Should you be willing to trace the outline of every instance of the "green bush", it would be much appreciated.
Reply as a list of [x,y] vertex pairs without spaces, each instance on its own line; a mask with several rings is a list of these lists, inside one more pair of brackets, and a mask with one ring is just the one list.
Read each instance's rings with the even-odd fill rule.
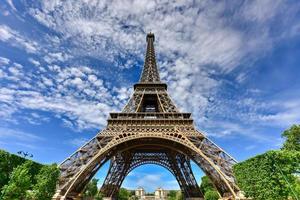
[[130,192],[126,189],[125,188],[121,188],[118,193],[117,198],[119,200],[128,200],[130,196]]
[[0,200],[18,200],[22,199],[31,200],[44,200],[51,199],[54,194],[59,174],[59,170],[55,164],[51,165],[44,165],[31,161],[10,153],[0,150],[0,186],[1,191]]
[[300,168],[300,152],[294,151],[270,151],[263,154],[249,159],[243,162],[239,163],[234,166],[234,173],[241,190],[245,192],[246,197],[251,197],[257,200],[281,200],[286,199],[291,196],[293,196],[291,187],[295,190],[296,180],[294,173],[299,172]]
[[299,175],[296,179],[296,181],[294,187],[294,191],[296,196],[300,198],[300,177]]
[[287,130],[286,130],[282,133],[282,137],[286,138],[286,140],[283,145],[282,149],[284,150],[295,151],[300,151],[300,125],[293,125],[292,127]]
[[211,181],[208,176],[203,176],[201,179],[200,189],[203,194],[207,193],[205,192],[211,190],[215,190],[213,183]]
[[217,191],[213,190],[209,190],[205,192],[204,199],[207,200],[218,200],[219,199],[219,195]]
[[171,190],[171,192],[170,190],[167,196],[167,199],[170,200],[176,200],[176,196],[177,192],[175,190]]
[[14,169],[10,176],[10,179],[7,185],[4,186],[1,193],[1,199],[4,200],[20,200],[25,199],[27,195],[27,191],[31,188],[32,182],[32,178],[29,172],[30,168],[31,168],[33,163],[30,161],[26,161],[24,164],[20,165]]
[[[13,154],[11,154],[3,150],[0,150],[0,189],[9,182],[9,178],[11,173],[12,173],[13,169],[22,164],[26,162],[28,160]],[[33,177],[38,173],[40,169],[43,165],[40,164],[32,161],[32,164],[30,169],[29,170],[29,174]],[[33,180],[33,185],[35,182],[35,180]]]
[[98,191],[97,182],[98,184],[98,179],[94,179],[96,178],[93,179],[87,184],[83,193],[83,198],[86,199],[92,199],[97,195]]
[[43,200],[48,199],[50,200],[54,194],[55,193],[56,185],[59,175],[59,169],[58,169],[56,164],[51,164],[53,165],[46,165],[42,167],[40,171],[35,178],[36,179],[36,183],[33,187],[33,191],[32,191],[34,199],[37,200]]

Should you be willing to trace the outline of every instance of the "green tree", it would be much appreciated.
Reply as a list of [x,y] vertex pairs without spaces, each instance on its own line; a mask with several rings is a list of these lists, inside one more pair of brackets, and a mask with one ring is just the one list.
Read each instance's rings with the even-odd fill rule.
[[294,190],[296,195],[299,197],[300,197],[300,177],[297,177],[297,180],[294,186]]
[[98,192],[95,196],[95,200],[103,200],[103,194],[100,192]]
[[286,138],[286,140],[284,144],[283,145],[282,149],[285,150],[294,151],[292,150],[299,151],[300,151],[300,125],[293,125],[292,127],[287,130],[286,130],[282,133],[282,137]]
[[121,188],[118,193],[117,197],[119,197],[116,199],[121,200],[128,200],[130,196],[130,192],[124,188]]
[[176,194],[176,200],[183,200],[183,195],[181,191],[177,191]]
[[204,195],[207,191],[211,190],[215,190],[213,183],[211,181],[208,176],[203,176],[201,179],[200,189]]
[[247,197],[251,197],[256,200],[280,200],[287,199],[294,196],[292,189],[296,184],[296,178],[294,173],[299,172],[300,168],[300,152],[294,151],[270,151],[263,154],[249,159],[243,162],[239,163],[234,166],[234,170],[235,176],[240,187],[245,193]]
[[59,169],[58,169],[56,164],[51,164],[53,165],[46,165],[42,167],[40,171],[36,176],[36,182],[38,182],[34,185],[32,193],[35,200],[42,200],[51,199],[55,192],[56,185],[59,175]]
[[32,161],[26,161],[24,164],[20,165],[13,170],[10,176],[10,180],[9,180],[8,184],[3,187],[1,193],[2,200],[24,200],[26,197],[27,192],[30,188],[32,183],[32,178],[29,172],[31,167],[32,167],[33,163]]
[[207,200],[218,200],[220,197],[217,191],[213,190],[209,190],[205,192],[204,199]]
[[169,192],[167,196],[168,200],[176,200],[176,193],[178,193],[174,190],[173,190],[169,191]]
[[139,198],[137,196],[133,195],[131,195],[130,200],[139,200]]
[[[11,172],[12,174],[13,169],[27,161],[27,159],[25,159],[17,155],[11,154],[5,151],[1,150],[0,151],[0,191],[3,186],[8,184],[10,178]],[[32,164],[29,170],[29,173],[31,177],[35,176],[43,165],[40,164],[32,161]],[[32,180],[33,184],[35,184],[35,180]]]
[[94,198],[97,194],[98,193],[98,189],[97,185],[98,179],[92,179],[86,186],[86,187],[83,194],[83,198],[86,199],[94,199]]

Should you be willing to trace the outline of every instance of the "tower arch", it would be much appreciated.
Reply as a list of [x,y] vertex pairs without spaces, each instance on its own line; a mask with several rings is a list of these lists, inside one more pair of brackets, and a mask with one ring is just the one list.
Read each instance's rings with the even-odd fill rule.
[[[73,154],[59,165],[61,173],[57,187],[56,193],[53,198],[54,200],[65,199],[78,199],[84,187],[93,176],[102,166],[106,161],[111,160],[111,164],[107,176],[101,189],[106,196],[114,199],[125,177],[132,169],[144,163],[151,162],[164,166],[173,172],[184,194],[185,198],[200,198],[202,195],[196,182],[190,165],[190,161],[194,161],[212,181],[219,192],[223,197],[230,196],[235,200],[238,196],[239,189],[237,185],[232,170],[232,166],[237,162],[233,158],[222,149],[214,143],[201,132],[196,129],[190,113],[184,113],[179,111],[167,93],[167,85],[161,82],[156,63],[154,47],[154,34],[150,33],[146,37],[147,45],[144,68],[139,83],[135,84],[133,94],[121,112],[115,113],[110,113],[105,129],[80,148]],[[157,155],[160,155],[159,160]]]

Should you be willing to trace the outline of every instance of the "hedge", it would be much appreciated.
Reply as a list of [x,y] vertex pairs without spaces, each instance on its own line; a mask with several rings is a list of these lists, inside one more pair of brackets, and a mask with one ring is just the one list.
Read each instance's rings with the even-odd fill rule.
[[[1,188],[8,183],[10,177],[9,177],[14,168],[24,163],[27,159],[21,157],[14,154],[11,154],[3,150],[0,150],[0,190],[1,192]],[[29,171],[31,177],[34,177],[39,171],[42,167],[44,165],[34,162],[34,160],[32,166]],[[35,184],[35,180],[33,180],[33,184]]]
[[241,190],[245,192],[246,197],[251,197],[257,200],[282,200],[290,198],[288,197],[293,197],[295,189],[297,186],[297,179],[295,174],[300,172],[300,151],[269,151],[265,153],[257,156],[256,156],[245,161],[237,164],[234,167],[234,173]]

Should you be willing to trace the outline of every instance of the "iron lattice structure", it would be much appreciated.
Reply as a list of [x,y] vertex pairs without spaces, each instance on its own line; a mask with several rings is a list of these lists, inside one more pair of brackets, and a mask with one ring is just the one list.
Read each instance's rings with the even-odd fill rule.
[[110,160],[110,168],[100,191],[107,197],[114,199],[124,179],[128,173],[137,167],[148,163],[160,165],[170,171],[175,177],[184,195],[185,199],[199,199],[203,196],[196,181],[190,165],[191,160],[195,162],[211,180],[216,188],[223,197],[229,196],[233,199],[237,199],[239,190],[232,171],[232,167],[236,162],[232,157],[205,136],[195,128],[191,114],[179,112],[175,105],[167,93],[167,85],[161,82],[159,75],[155,57],[154,44],[155,36],[151,33],[147,35],[147,48],[144,67],[139,83],[134,85],[134,93],[121,113],[110,113],[106,128],[100,132],[93,138],[59,165],[61,173],[56,193],[52,199],[79,199],[84,188],[90,180],[101,167],[105,163]]

